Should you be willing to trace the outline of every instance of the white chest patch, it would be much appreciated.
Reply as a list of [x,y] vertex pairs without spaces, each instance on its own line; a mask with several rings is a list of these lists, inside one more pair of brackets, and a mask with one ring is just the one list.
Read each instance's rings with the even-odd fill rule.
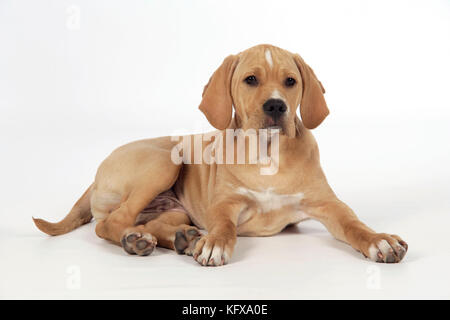
[[266,49],[265,52],[265,56],[266,60],[270,67],[271,69],[273,66],[273,62],[271,53],[270,49]]
[[237,193],[238,193],[247,197],[256,202],[261,213],[265,213],[282,208],[282,207],[300,205],[301,200],[305,197],[303,193],[289,194],[279,194],[274,192],[272,188],[267,189],[262,191],[256,191],[242,187],[237,188]]

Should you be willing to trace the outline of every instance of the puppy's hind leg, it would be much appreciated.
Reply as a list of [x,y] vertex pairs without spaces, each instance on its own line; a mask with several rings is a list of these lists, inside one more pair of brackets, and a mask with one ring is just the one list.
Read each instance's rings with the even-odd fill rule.
[[[129,235],[128,228],[135,226],[138,215],[159,195],[164,193],[172,187],[178,176],[180,166],[166,166],[166,175],[163,180],[160,175],[158,181],[152,178],[158,176],[154,169],[147,171],[147,174],[141,177],[141,183],[136,185],[130,192],[122,196],[121,201],[111,213],[97,223],[96,230],[97,235],[102,238],[123,246],[123,240],[124,236]],[[156,239],[151,234],[146,236],[146,242],[154,247],[156,244]],[[137,242],[141,239],[134,239],[134,237],[130,237],[130,242],[135,242],[138,247],[144,246],[144,242]],[[146,253],[145,255],[150,254],[145,246],[138,250]]]
[[[117,193],[119,201],[113,206],[111,214],[106,210],[100,213],[94,211],[94,217],[101,217],[96,227],[96,233],[100,237],[120,245],[126,229],[135,226],[137,216],[159,195],[172,188],[178,177],[182,165],[171,162],[170,153],[170,144],[161,146],[156,142],[147,143],[138,141],[137,144],[120,149],[101,164],[97,174],[98,187],[96,191],[100,194],[98,198],[101,203],[101,194],[111,192]],[[150,236],[147,240],[150,244],[155,240]],[[103,207],[92,202],[92,207]],[[139,247],[145,243],[140,242],[135,244]],[[129,240],[136,240],[132,236]]]
[[158,195],[159,191],[154,189],[150,191],[142,189],[135,188],[126,199],[121,202],[116,209],[109,214],[105,215],[105,218],[98,221],[95,229],[96,233],[99,237],[113,242],[121,246],[121,240],[125,230],[130,227],[135,225],[135,222],[138,215],[152,199]]

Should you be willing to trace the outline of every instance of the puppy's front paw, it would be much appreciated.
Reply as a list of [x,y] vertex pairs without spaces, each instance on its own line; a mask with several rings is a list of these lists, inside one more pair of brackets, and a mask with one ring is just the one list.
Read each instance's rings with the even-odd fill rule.
[[408,249],[408,246],[406,242],[402,240],[399,236],[395,235],[391,235],[383,233],[379,233],[372,236],[370,240],[364,246],[361,251],[365,256],[370,258],[372,261],[384,263],[397,263],[401,261],[405,255]]
[[135,231],[130,230],[126,231],[122,237],[121,242],[123,248],[127,253],[132,254],[136,254],[141,256],[145,256],[150,255],[153,251],[157,243],[157,239],[149,233],[143,233]]
[[228,263],[231,257],[234,247],[237,238],[228,238],[224,236],[220,236],[209,234],[204,236],[197,241],[195,248],[193,252],[193,256],[196,261],[203,266],[220,266]]

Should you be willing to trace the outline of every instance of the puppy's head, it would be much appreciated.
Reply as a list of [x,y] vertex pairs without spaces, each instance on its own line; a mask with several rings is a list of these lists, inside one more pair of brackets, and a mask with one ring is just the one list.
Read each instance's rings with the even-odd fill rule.
[[212,76],[204,89],[202,101],[199,108],[206,116],[209,122],[216,128],[221,130],[227,128],[231,124],[233,105],[235,110],[236,125],[244,130],[276,127],[280,128],[282,133],[290,137],[295,136],[295,127],[296,111],[299,105],[301,117],[305,128],[312,129],[317,127],[329,113],[323,94],[325,91],[313,71],[303,60],[300,56],[270,45],[258,45],[236,55],[229,55]]

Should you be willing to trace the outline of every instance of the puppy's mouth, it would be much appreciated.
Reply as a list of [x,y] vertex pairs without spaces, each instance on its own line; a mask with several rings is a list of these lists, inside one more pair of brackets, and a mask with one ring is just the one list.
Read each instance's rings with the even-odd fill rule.
[[263,129],[276,129],[280,130],[280,134],[284,132],[284,121],[281,119],[275,119],[271,117],[266,117],[264,121]]

